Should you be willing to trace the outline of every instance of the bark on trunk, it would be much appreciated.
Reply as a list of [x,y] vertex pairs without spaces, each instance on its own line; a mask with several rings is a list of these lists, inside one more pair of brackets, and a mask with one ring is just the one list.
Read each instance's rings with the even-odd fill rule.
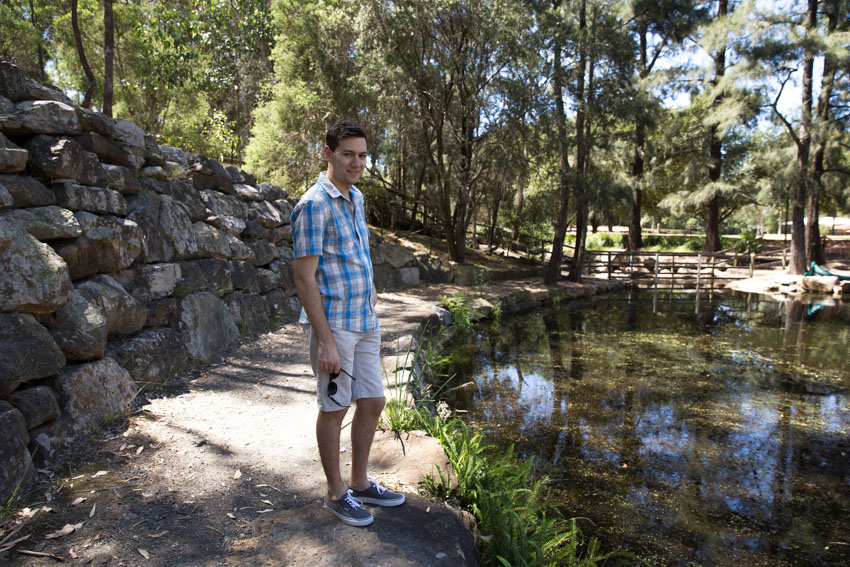
[[78,13],[78,0],[71,0],[71,22],[75,45],[77,51],[81,66],[88,81],[88,85],[84,94],[84,99],[82,103],[82,108],[91,108],[93,94],[97,86],[97,80],[88,62],[83,44],[79,26]]
[[113,71],[114,47],[113,0],[104,0],[104,82],[103,105],[103,114],[107,116],[112,117],[113,112],[112,108],[113,104]]

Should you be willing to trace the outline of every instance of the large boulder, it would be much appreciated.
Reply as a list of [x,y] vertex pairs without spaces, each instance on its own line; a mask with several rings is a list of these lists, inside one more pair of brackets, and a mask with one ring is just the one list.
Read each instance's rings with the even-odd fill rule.
[[97,249],[92,241],[83,236],[67,240],[53,241],[50,244],[58,255],[66,262],[70,276],[73,282],[95,274],[99,272],[99,258]]
[[29,153],[12,142],[0,132],[0,173],[11,173],[23,171],[25,168]]
[[56,206],[41,207],[24,209],[17,209],[3,213],[0,216],[7,219],[13,220],[33,237],[41,241],[72,238],[82,235],[82,230],[72,211]]
[[44,324],[48,327],[53,338],[68,360],[79,361],[89,360],[103,357],[107,343],[107,320],[102,308],[100,299],[89,294],[85,295],[76,289],[62,308],[43,319]]
[[173,297],[169,297],[151,301],[144,303],[148,311],[145,326],[154,328],[163,327],[177,328],[179,323],[179,309],[178,300]]
[[0,314],[0,397],[13,391],[22,383],[54,375],[66,364],[66,359],[46,328],[40,324],[32,315],[21,313]]
[[267,228],[274,228],[284,224],[284,219],[279,210],[270,203],[265,200],[260,202],[251,202],[248,206],[248,216],[249,220],[256,220],[263,226]]
[[838,285],[839,279],[837,276],[803,276],[801,283],[802,288],[806,291],[817,293],[833,293],[833,288]]
[[111,357],[127,370],[136,382],[150,384],[163,384],[178,376],[185,368],[188,362],[188,352],[185,345],[181,340],[180,333],[175,330],[166,328],[146,330],[131,338],[110,343],[107,355]]
[[229,296],[229,302],[234,321],[240,331],[244,335],[252,335],[268,331],[270,326],[270,313],[268,305],[264,298],[259,295],[241,292],[237,292]]
[[30,171],[39,178],[54,181],[75,181],[87,185],[96,185],[101,176],[101,165],[96,155],[86,151],[76,142],[72,138],[64,137],[59,138],[43,135],[38,135],[28,141],[25,147],[29,153],[28,166]]
[[231,258],[235,260],[249,262],[253,261],[255,257],[253,250],[249,247],[240,239],[232,234],[225,234],[230,247],[231,253]]
[[199,193],[206,207],[215,215],[221,217],[233,217],[244,220],[247,219],[248,211],[246,205],[234,196],[226,195],[216,191],[210,190],[205,190]]
[[61,102],[42,100],[19,102],[16,106],[15,114],[0,117],[0,127],[7,134],[13,136],[26,136],[42,134],[59,135],[77,135],[82,133],[82,128],[73,107]]
[[234,289],[245,290],[255,290],[257,276],[256,269],[253,265],[245,261],[231,260],[230,263],[232,284]]
[[227,260],[216,258],[210,258],[183,262],[179,264],[181,277],[180,284],[182,288],[195,291],[208,289],[219,295],[232,291],[233,285],[231,274],[231,265]]
[[53,189],[57,196],[58,204],[74,211],[87,211],[93,213],[118,215],[123,217],[127,212],[127,204],[121,193],[115,190],[106,188],[80,185],[75,183],[67,182],[53,185]]
[[70,105],[74,104],[63,92],[56,87],[49,85],[44,85],[27,78],[22,70],[17,66],[6,61],[0,61],[0,94],[14,102],[29,100],[55,100]]
[[246,222],[243,220],[235,217],[227,216],[218,216],[215,215],[206,217],[205,222],[218,229],[223,231],[231,236],[238,236],[246,228]]
[[93,132],[109,140],[115,139],[117,135],[117,131],[113,119],[95,111],[78,106],[75,106],[77,115],[82,127],[85,132]]
[[12,197],[14,207],[20,208],[46,206],[56,204],[56,197],[54,192],[48,189],[39,181],[29,176],[9,175],[0,175],[0,183],[5,187]]
[[79,365],[66,367],[55,381],[55,386],[60,398],[60,405],[63,411],[62,420],[67,428],[74,433],[86,432],[99,425],[106,419],[124,410],[132,400],[136,392],[131,375],[113,359],[107,357],[99,360]]
[[11,207],[15,203],[11,195],[5,187],[0,183],[0,209]]
[[105,316],[107,324],[107,336],[112,337],[132,334],[143,328],[147,314],[147,310],[144,305],[134,298],[112,277],[100,274],[80,283],[76,288],[79,293],[99,307]]
[[111,216],[99,216],[83,211],[74,214],[83,230],[84,236],[91,241],[97,251],[99,268],[101,272],[110,273],[122,270],[130,266],[142,254],[143,234],[138,224],[132,220]]
[[85,150],[95,154],[102,162],[119,166],[125,166],[127,163],[127,155],[117,146],[103,136],[95,132],[85,132],[73,139]]
[[229,258],[231,254],[230,244],[225,233],[206,223],[202,222],[197,222],[193,224],[193,229],[198,247],[198,255],[202,257]]
[[156,263],[154,264],[146,264],[125,270],[119,273],[115,277],[130,294],[140,301],[145,302],[163,298],[172,294],[181,276],[181,265],[174,263]]
[[4,399],[21,412],[25,420],[27,429],[32,429],[59,417],[61,413],[56,397],[51,389],[46,386],[36,386],[29,388],[21,388],[7,395]]
[[31,458],[27,448],[29,437],[24,416],[16,409],[6,402],[0,401],[0,429],[3,433],[0,437],[0,503],[6,504],[12,497],[21,495],[21,488],[26,489],[33,478],[33,472],[31,468]]
[[136,221],[143,231],[144,239],[141,260],[148,263],[173,261],[198,257],[198,245],[189,215],[185,206],[169,196],[143,193],[128,199],[129,219]]
[[244,242],[254,253],[253,265],[258,267],[265,266],[269,264],[278,257],[278,249],[270,242],[263,239],[258,240]]
[[169,182],[171,196],[184,205],[192,221],[194,222],[206,219],[208,215],[208,210],[200,194],[194,188],[190,182],[182,179],[171,179]]
[[187,170],[192,180],[194,186],[199,192],[208,189],[214,189],[229,194],[235,194],[232,180],[222,165],[216,161],[200,154],[190,154],[188,157],[188,165]]
[[60,256],[56,254],[50,246],[40,242],[27,233],[15,222],[0,218],[0,312],[16,311],[43,314],[53,312],[64,304],[71,292],[72,285],[67,266]]
[[211,361],[219,357],[221,353],[238,339],[239,333],[227,304],[210,292],[202,291],[185,296],[180,303],[180,324],[182,336],[191,357],[201,361]]
[[123,144],[144,150],[145,146],[144,131],[137,125],[130,121],[122,119],[114,119],[114,126],[116,131],[114,136],[117,141]]
[[177,164],[184,168],[188,167],[188,161],[187,156],[182,149],[170,146],[160,145],[159,147],[160,153],[164,156],[166,160]]
[[107,188],[116,190],[123,195],[132,195],[138,193],[141,188],[137,179],[128,168],[119,165],[105,164],[101,164],[101,170],[100,183]]

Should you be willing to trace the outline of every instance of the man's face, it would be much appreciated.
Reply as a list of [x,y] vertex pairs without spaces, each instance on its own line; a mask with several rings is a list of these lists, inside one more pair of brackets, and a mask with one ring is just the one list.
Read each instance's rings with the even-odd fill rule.
[[367,146],[366,139],[361,137],[350,137],[340,141],[338,147],[332,153],[327,145],[324,149],[324,154],[329,166],[329,178],[336,185],[348,188],[359,180],[366,166],[367,156]]

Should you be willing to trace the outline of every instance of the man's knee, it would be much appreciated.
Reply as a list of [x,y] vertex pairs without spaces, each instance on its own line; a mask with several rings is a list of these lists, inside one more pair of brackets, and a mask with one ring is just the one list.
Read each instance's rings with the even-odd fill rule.
[[374,398],[362,398],[357,400],[356,411],[361,411],[371,416],[379,416],[383,410],[385,405],[385,397],[376,397]]

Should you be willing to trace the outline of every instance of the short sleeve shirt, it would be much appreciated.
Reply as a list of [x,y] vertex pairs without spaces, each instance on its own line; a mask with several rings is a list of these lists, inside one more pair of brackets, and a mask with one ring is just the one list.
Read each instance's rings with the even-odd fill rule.
[[[362,193],[352,185],[348,199],[321,173],[317,182],[301,198],[291,213],[295,257],[319,256],[316,280],[329,326],[356,332],[369,332],[378,328],[378,320],[373,306],[375,293],[374,276],[369,247],[369,232],[365,218]],[[299,322],[305,324],[309,321],[302,307]]]

